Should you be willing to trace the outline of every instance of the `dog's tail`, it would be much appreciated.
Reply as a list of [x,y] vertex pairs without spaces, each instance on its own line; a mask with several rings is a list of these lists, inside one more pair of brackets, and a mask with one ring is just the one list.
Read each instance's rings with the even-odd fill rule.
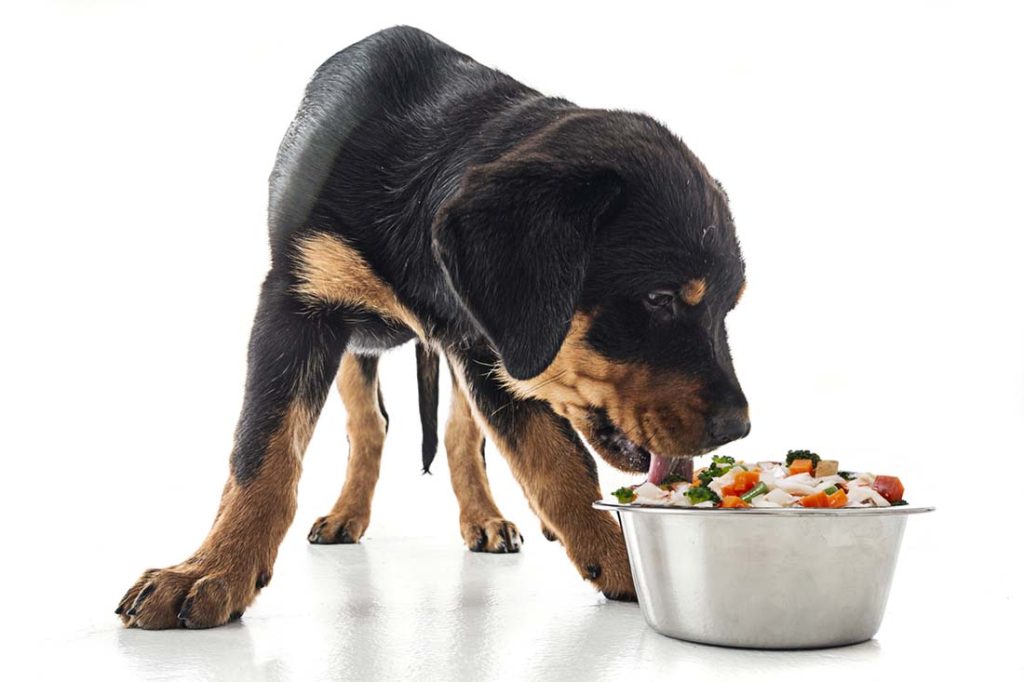
[[423,473],[430,473],[430,467],[435,457],[438,444],[438,435],[437,431],[439,360],[439,355],[418,340],[416,344],[416,359],[419,408],[422,431],[422,467]]

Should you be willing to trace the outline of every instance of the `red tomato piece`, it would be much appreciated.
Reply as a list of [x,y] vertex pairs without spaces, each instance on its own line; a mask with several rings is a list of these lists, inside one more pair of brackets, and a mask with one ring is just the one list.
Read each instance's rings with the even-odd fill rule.
[[872,487],[883,497],[891,503],[898,502],[903,500],[904,488],[899,478],[894,476],[881,475],[876,477]]

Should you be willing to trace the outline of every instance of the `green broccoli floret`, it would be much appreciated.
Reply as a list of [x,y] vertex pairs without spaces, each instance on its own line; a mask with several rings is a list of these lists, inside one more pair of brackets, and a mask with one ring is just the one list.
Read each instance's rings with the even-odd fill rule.
[[721,502],[720,498],[715,492],[704,486],[690,487],[685,493],[694,504],[698,504],[709,500],[717,504]]
[[794,461],[797,460],[807,459],[812,460],[813,466],[816,468],[820,460],[820,456],[807,450],[791,450],[787,453],[786,462],[786,467],[791,466]]
[[612,492],[612,495],[617,498],[619,502],[624,504],[633,502],[637,496],[636,492],[632,488],[624,486]]
[[679,474],[675,473],[670,473],[662,479],[662,481],[658,486],[667,491],[673,483],[688,482],[686,478]]
[[707,487],[712,479],[722,476],[732,469],[735,464],[734,458],[727,456],[712,456],[712,465],[697,475],[701,486]]

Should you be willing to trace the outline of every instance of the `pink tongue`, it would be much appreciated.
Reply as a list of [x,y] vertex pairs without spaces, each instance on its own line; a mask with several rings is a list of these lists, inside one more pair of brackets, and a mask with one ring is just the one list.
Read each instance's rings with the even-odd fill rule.
[[650,457],[650,466],[647,481],[655,485],[659,485],[667,473],[670,465],[670,460],[659,456],[652,453]]
[[674,458],[665,458],[651,453],[650,464],[647,481],[657,486],[669,473],[674,473],[679,475],[688,481],[692,479],[693,471],[693,465],[692,458],[688,457]]

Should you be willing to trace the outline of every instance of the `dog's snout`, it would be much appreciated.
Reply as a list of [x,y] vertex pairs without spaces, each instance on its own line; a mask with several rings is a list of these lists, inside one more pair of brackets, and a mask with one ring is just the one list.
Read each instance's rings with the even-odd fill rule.
[[716,447],[740,439],[749,434],[750,428],[750,422],[747,410],[739,408],[729,408],[713,414],[708,421],[707,430],[709,445]]

